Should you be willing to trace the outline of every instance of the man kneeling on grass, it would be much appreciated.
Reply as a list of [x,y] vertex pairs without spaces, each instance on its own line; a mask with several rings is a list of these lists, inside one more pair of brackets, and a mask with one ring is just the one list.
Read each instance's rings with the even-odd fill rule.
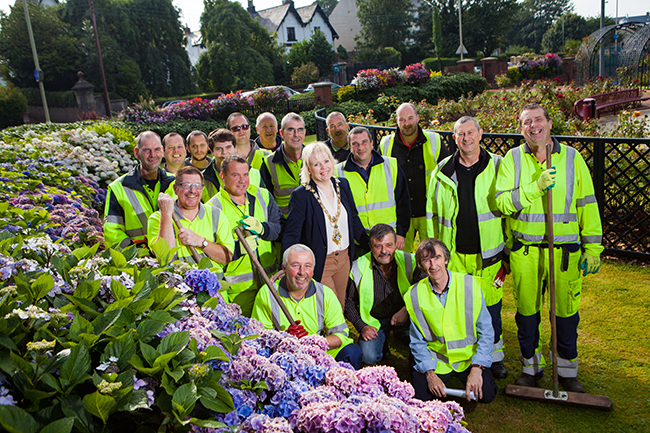
[[446,397],[445,387],[450,378],[456,377],[464,384],[468,401],[472,392],[479,402],[488,403],[494,400],[498,390],[490,369],[492,362],[492,350],[494,334],[489,313],[483,298],[479,277],[448,271],[446,267],[450,257],[449,249],[438,239],[425,239],[418,247],[415,254],[417,263],[429,276],[413,286],[405,295],[405,303],[412,322],[410,331],[411,341],[410,345],[415,363],[412,378],[416,398],[427,400]]

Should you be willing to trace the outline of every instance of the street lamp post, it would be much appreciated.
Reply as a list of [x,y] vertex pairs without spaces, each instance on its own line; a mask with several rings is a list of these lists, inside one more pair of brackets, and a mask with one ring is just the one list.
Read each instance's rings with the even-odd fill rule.
[[40,68],[37,51],[36,48],[31,23],[27,2],[26,0],[23,0],[23,3],[28,34],[33,55],[35,66],[35,78],[38,83],[42,101],[46,123],[51,123],[43,82],[43,73]]

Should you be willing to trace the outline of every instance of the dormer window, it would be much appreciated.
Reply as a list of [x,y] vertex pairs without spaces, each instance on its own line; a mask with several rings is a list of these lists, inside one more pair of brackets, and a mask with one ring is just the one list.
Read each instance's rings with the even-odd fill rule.
[[287,27],[287,41],[293,42],[291,41],[296,41],[295,28],[293,27]]

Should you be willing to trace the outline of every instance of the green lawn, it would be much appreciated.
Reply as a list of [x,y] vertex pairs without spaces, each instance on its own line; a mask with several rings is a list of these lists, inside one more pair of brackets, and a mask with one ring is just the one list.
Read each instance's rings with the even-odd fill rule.
[[[489,405],[472,403],[464,404],[468,429],[473,432],[635,432],[650,430],[650,364],[647,359],[650,352],[650,269],[608,261],[603,262],[600,273],[584,278],[578,346],[580,358],[579,377],[588,393],[610,396],[615,408],[610,412],[520,400],[505,396],[502,390],[519,376],[520,368],[514,318],[515,311],[511,288],[511,278],[507,279],[504,293],[503,324],[506,343],[506,364],[510,372],[509,378],[497,381],[500,390],[497,399]],[[409,381],[408,354],[407,342],[397,342],[390,338],[392,355],[386,363],[395,367],[402,378]],[[545,357],[550,343],[550,329],[547,310],[544,310],[542,335]],[[552,377],[550,366],[540,386],[552,389]]]

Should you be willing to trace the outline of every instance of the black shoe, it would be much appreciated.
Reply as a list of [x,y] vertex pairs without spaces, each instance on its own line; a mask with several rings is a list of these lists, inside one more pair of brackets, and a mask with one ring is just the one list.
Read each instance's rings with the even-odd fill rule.
[[515,381],[515,385],[519,386],[530,387],[534,387],[536,386],[538,381],[541,379],[541,374],[539,377],[537,376],[530,375],[525,373],[521,373],[523,374]]
[[563,389],[568,392],[585,393],[584,387],[581,384],[577,378],[569,378],[559,377],[559,382]]
[[508,371],[503,362],[501,361],[497,361],[499,362],[494,362],[490,368],[492,374],[495,379],[503,379],[507,377],[508,375]]

